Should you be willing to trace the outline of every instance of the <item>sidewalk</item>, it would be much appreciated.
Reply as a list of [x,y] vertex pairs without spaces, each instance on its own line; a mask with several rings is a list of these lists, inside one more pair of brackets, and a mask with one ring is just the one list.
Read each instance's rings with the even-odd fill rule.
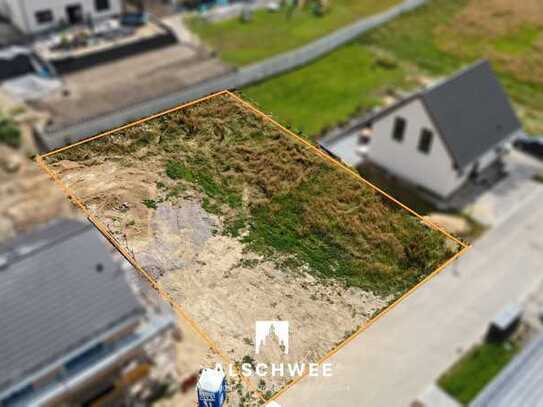
[[306,406],[323,407],[340,405],[346,407],[407,406],[420,394],[467,349],[484,334],[489,320],[508,302],[523,299],[543,281],[541,239],[543,232],[543,185],[537,184],[534,193],[513,215],[485,235],[460,259],[408,298],[329,360],[333,365],[333,376],[328,378],[307,378],[291,388],[277,400],[282,407]]

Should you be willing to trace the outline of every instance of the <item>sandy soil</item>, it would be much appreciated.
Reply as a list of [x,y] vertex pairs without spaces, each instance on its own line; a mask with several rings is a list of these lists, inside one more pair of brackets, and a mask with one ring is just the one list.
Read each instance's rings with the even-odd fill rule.
[[[85,167],[69,162],[62,161],[54,165],[56,171],[66,183],[129,250],[143,267],[158,279],[160,283],[233,361],[239,362],[245,357],[250,357],[259,362],[271,363],[290,362],[316,362],[375,312],[385,306],[388,300],[358,289],[345,287],[333,281],[318,279],[302,271],[296,274],[278,269],[273,262],[258,257],[249,251],[239,240],[221,234],[221,219],[202,210],[200,197],[196,191],[186,191],[176,199],[165,200],[157,182],[169,182],[152,172],[134,165],[128,169],[115,162],[95,162],[93,166]],[[279,346],[268,346],[256,356],[254,346],[254,330],[256,320],[285,320],[290,322],[290,349],[288,355],[284,355]],[[265,378],[265,388],[274,391],[290,378]],[[220,359],[206,351],[198,353],[202,365],[211,364]],[[156,209],[147,208],[143,203],[146,198],[158,201]]]
[[57,217],[63,216],[72,217],[80,213],[73,209],[57,186],[52,183],[47,175],[43,172],[29,159],[19,152],[4,146],[0,146],[0,240],[14,237],[18,232],[27,231],[38,225],[43,224]]
[[468,234],[470,230],[470,226],[467,220],[460,216],[453,215],[441,213],[432,213],[424,218],[428,220],[433,223],[442,227],[450,233],[457,235],[464,235]]

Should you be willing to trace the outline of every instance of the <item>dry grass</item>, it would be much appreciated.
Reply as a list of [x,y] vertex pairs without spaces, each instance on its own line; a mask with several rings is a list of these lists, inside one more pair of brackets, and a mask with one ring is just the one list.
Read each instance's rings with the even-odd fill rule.
[[491,59],[500,69],[513,75],[520,80],[539,83],[543,83],[543,8],[540,0],[473,0],[447,25],[438,30],[439,43],[444,50],[463,57],[472,57],[482,54]]
[[510,32],[518,27],[529,23],[537,25],[543,25],[543,8],[540,0],[478,0],[476,1],[471,1],[465,9],[458,15],[454,21],[455,25],[462,25],[465,27],[459,27],[467,30],[486,34],[495,37]]
[[55,156],[51,161],[69,160],[92,166],[104,160],[113,160],[129,167],[133,161],[149,163],[148,171],[162,176],[166,199],[178,199],[178,194],[171,191],[197,190],[201,193],[203,209],[221,217],[225,226],[223,232],[239,238],[252,250],[275,260],[279,265],[294,270],[303,268],[323,277],[332,277],[367,290],[386,295],[399,295],[426,276],[452,254],[443,235],[427,227],[403,210],[347,174],[328,163],[274,126],[264,121],[225,95],[161,117],[101,139],[78,146]]

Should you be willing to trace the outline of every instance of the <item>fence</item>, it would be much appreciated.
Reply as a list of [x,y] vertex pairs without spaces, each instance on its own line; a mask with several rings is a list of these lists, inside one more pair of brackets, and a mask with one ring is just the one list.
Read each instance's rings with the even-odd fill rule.
[[126,123],[155,113],[220,90],[240,88],[286,72],[304,65],[355,39],[363,33],[387,22],[402,14],[415,9],[426,3],[428,0],[404,0],[404,2],[380,14],[365,18],[306,45],[296,49],[241,68],[234,72],[219,76],[165,96],[128,107],[114,113],[94,118],[90,118],[78,124],[61,129],[47,129],[37,133],[40,143],[45,150],[51,150],[83,139],[106,130],[120,126]]

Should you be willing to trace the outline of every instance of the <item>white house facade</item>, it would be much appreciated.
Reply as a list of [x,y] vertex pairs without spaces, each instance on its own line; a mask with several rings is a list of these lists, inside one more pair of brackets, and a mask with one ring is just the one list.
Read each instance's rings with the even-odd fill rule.
[[521,125],[500,85],[487,62],[480,62],[448,80],[411,96],[375,115],[369,122],[372,128],[372,134],[369,146],[368,159],[382,169],[442,199],[447,199],[469,179],[476,179],[487,168],[499,161],[511,139],[523,133]]
[[[421,101],[415,99],[374,123],[370,151],[370,158],[372,162],[394,174],[400,176],[411,183],[420,185],[422,180],[423,186],[441,196],[445,196],[464,182],[465,178],[453,170],[454,164],[439,134]],[[420,147],[423,131],[430,139],[428,147],[423,151]]]
[[120,14],[122,10],[122,0],[0,0],[0,12],[16,27],[22,32],[26,34],[35,34],[53,29],[62,24],[77,24],[82,23],[90,19],[97,20],[113,17]]

